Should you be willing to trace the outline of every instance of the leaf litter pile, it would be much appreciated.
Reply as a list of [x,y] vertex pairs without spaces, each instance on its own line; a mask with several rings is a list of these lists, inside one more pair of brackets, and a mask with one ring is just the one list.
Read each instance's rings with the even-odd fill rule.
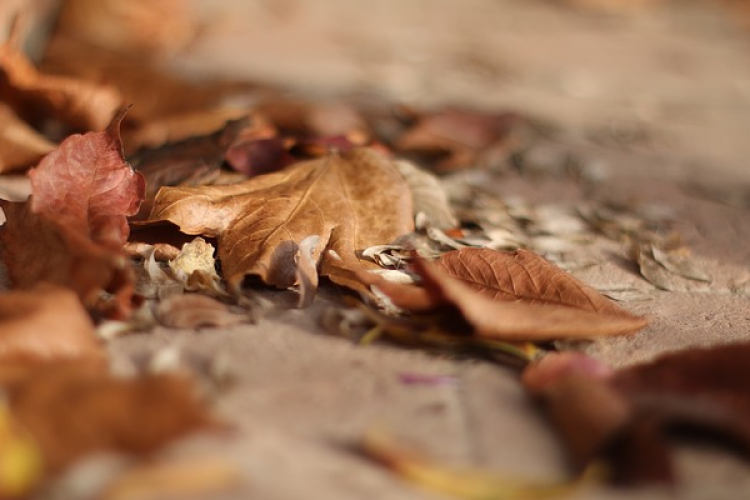
[[[363,453],[423,486],[464,498],[537,498],[562,495],[582,481],[604,481],[627,485],[675,481],[669,438],[676,431],[704,434],[750,455],[750,396],[733,372],[742,370],[749,355],[747,344],[681,352],[618,371],[569,347],[597,337],[635,334],[649,321],[612,301],[637,295],[643,288],[624,286],[599,291],[567,272],[601,263],[579,257],[576,250],[602,238],[624,250],[651,288],[676,291],[700,289],[713,280],[694,260],[668,218],[647,217],[625,207],[594,203],[542,205],[496,194],[491,180],[514,176],[563,176],[585,182],[585,172],[568,162],[561,168],[535,158],[536,145],[546,137],[544,127],[515,113],[492,113],[463,109],[417,110],[375,99],[307,100],[243,83],[190,84],[163,73],[142,54],[173,49],[166,39],[127,39],[127,51],[86,44],[70,33],[99,20],[87,1],[69,1],[40,65],[33,64],[19,49],[20,17],[0,52],[0,171],[11,179],[27,179],[28,198],[11,193],[1,205],[6,219],[0,238],[10,288],[0,294],[0,382],[4,396],[0,412],[0,497],[19,498],[60,488],[94,453],[109,452],[147,458],[171,441],[196,431],[231,432],[231,424],[212,417],[210,400],[221,395],[204,375],[181,370],[124,377],[111,372],[104,344],[112,338],[161,326],[178,329],[221,327],[250,322],[274,311],[265,298],[269,289],[287,290],[299,309],[311,305],[320,286],[339,291],[339,300],[320,318],[326,330],[365,345],[380,339],[447,355],[486,358],[519,370],[521,383],[549,417],[571,459],[571,482],[558,485],[526,484],[480,472],[453,471],[400,447],[381,434],[364,437],[361,446]],[[175,481],[196,492],[226,487],[238,479],[228,464],[201,461],[197,463],[131,465],[113,468],[89,495],[121,499],[149,482],[154,495],[175,493]],[[413,374],[404,383],[447,383]]]

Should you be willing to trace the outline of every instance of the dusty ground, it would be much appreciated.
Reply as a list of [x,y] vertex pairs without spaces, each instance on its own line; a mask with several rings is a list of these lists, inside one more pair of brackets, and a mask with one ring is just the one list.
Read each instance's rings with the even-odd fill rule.
[[[324,0],[313,2],[222,1],[202,3],[212,27],[174,66],[194,74],[225,74],[286,85],[304,91],[337,96],[371,90],[418,105],[457,103],[530,114],[550,124],[558,131],[540,147],[541,175],[523,177],[513,174],[480,179],[502,198],[521,197],[532,203],[575,203],[579,200],[612,200],[668,212],[703,265],[714,275],[713,283],[691,292],[661,292],[645,281],[626,260],[623,246],[603,239],[581,249],[581,258],[593,258],[598,264],[572,272],[600,289],[626,288],[638,291],[623,307],[654,317],[650,327],[632,337],[597,341],[579,347],[617,366],[650,359],[662,352],[703,345],[750,339],[750,301],[730,290],[732,284],[750,277],[750,181],[748,127],[750,123],[750,38],[724,12],[682,1],[681,7],[610,16],[563,9],[552,3],[528,0],[382,0],[378,2]],[[152,334],[127,336],[109,344],[117,368],[125,371],[165,345],[179,345],[185,358],[199,364],[220,355],[234,371],[236,386],[216,401],[220,412],[239,427],[229,440],[196,440],[178,445],[178,450],[206,451],[236,459],[244,474],[245,485],[225,498],[300,499],[380,499],[433,498],[352,453],[347,445],[378,424],[435,459],[456,465],[486,468],[508,476],[548,481],[565,475],[565,459],[552,432],[524,394],[513,371],[476,360],[456,360],[386,345],[361,347],[328,335],[317,325],[322,311],[337,299],[335,290],[324,290],[308,310],[277,310],[255,325],[194,332],[159,330]],[[685,498],[738,498],[738,491],[750,491],[750,467],[728,454],[704,447],[682,447],[678,458],[684,483],[676,493]],[[458,383],[434,387],[405,385],[398,380],[401,372],[455,374]],[[572,498],[669,498],[674,492],[661,490],[625,492],[583,489]],[[574,157],[592,182],[578,183],[554,172],[565,157]]]

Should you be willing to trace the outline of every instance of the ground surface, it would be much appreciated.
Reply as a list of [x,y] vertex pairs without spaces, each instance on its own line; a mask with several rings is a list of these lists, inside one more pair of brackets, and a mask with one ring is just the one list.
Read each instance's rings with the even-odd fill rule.
[[[714,282],[691,292],[662,292],[641,278],[625,258],[625,247],[603,239],[581,249],[581,255],[597,262],[572,273],[601,289],[637,290],[622,306],[654,319],[649,327],[632,337],[598,341],[578,346],[617,367],[652,358],[660,353],[690,346],[750,340],[750,299],[729,290],[750,275],[750,169],[746,163],[750,152],[750,38],[725,13],[683,2],[681,8],[611,16],[572,11],[547,2],[524,0],[426,0],[365,2],[223,1],[204,6],[215,27],[173,65],[189,72],[239,76],[331,95],[374,90],[416,104],[458,103],[531,114],[554,126],[559,132],[540,148],[553,158],[570,154],[598,181],[585,187],[561,175],[520,176],[514,173],[480,179],[501,198],[520,197],[533,204],[615,201],[669,212],[701,264],[713,274]],[[198,363],[221,355],[235,373],[236,385],[217,399],[218,412],[239,425],[236,434],[228,440],[194,440],[176,447],[184,453],[206,450],[236,459],[246,477],[242,492],[229,493],[225,498],[300,499],[390,499],[433,498],[350,452],[347,445],[378,424],[430,456],[450,464],[491,469],[503,474],[545,481],[564,476],[565,458],[549,427],[524,394],[513,371],[476,360],[455,360],[386,345],[360,346],[326,334],[318,323],[323,310],[338,299],[335,291],[323,289],[311,309],[273,311],[256,325],[192,332],[165,330],[120,338],[109,344],[116,368],[126,371],[166,345],[178,345],[185,357]],[[710,448],[686,447],[679,454],[682,498],[736,498],[739,490],[750,491],[750,465]],[[404,372],[455,374],[458,383],[434,387],[405,385],[398,378]],[[668,498],[671,492],[658,490],[631,492],[580,490],[573,498]]]

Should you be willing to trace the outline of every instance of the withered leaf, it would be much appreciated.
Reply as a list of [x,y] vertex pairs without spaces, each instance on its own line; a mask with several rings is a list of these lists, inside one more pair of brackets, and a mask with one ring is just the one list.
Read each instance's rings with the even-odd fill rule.
[[68,288],[76,292],[85,306],[106,316],[117,318],[127,317],[133,309],[133,279],[132,272],[124,255],[97,244],[80,234],[70,230],[53,221],[31,211],[31,202],[15,203],[0,201],[0,205],[7,219],[6,224],[0,228],[0,241],[2,245],[2,256],[13,286],[22,289],[30,289],[41,283],[46,282]]
[[388,282],[376,277],[367,277],[361,272],[362,279],[368,279],[389,297],[395,305],[413,311],[427,311],[454,306],[479,336],[507,340],[549,340],[563,338],[581,338],[632,333],[648,324],[646,319],[633,315],[616,305],[594,290],[534,253],[524,250],[508,253],[485,249],[463,249],[443,254],[433,265],[418,259],[414,262],[416,272],[423,278],[423,288]]
[[146,178],[146,198],[152,199],[160,187],[180,185],[200,185],[216,178],[227,150],[245,127],[252,126],[249,116],[226,122],[223,127],[207,135],[187,138],[176,142],[163,144],[156,148],[144,149],[130,156],[129,161]]
[[31,433],[39,445],[49,472],[58,472],[86,454],[110,450],[142,455],[153,453],[167,443],[192,431],[214,427],[216,423],[196,397],[195,389],[190,379],[173,375],[152,375],[131,379],[119,379],[108,374],[105,367],[88,363],[51,363],[40,367],[35,374],[9,391],[9,404],[14,415]]
[[48,118],[59,119],[75,130],[98,130],[104,128],[110,121],[122,103],[121,94],[113,87],[100,85],[77,79],[43,74],[38,72],[26,57],[7,42],[0,46],[0,99],[10,105],[18,115],[33,124]]
[[99,243],[119,249],[127,241],[129,233],[127,217],[136,214],[144,197],[145,183],[143,177],[132,169],[124,159],[119,129],[126,110],[121,110],[104,132],[91,132],[66,138],[55,151],[46,156],[38,166],[29,172],[32,188],[31,210]]
[[513,135],[514,130],[524,121],[515,113],[486,114],[468,110],[450,109],[421,116],[415,125],[399,137],[394,146],[397,151],[416,155],[432,162],[436,171],[442,172],[471,167],[484,163],[496,163],[510,154],[518,138]]
[[22,359],[47,360],[81,358],[103,358],[102,345],[95,333],[94,326],[87,312],[81,305],[77,296],[71,291],[54,287],[43,287],[28,291],[13,291],[0,294],[0,359],[5,367],[9,362]]
[[613,481],[626,484],[676,481],[671,457],[669,436],[682,431],[693,437],[703,437],[728,446],[750,460],[750,398],[747,393],[744,373],[750,353],[750,344],[742,343],[706,348],[695,348],[665,355],[652,362],[637,365],[614,372],[600,362],[580,354],[562,353],[549,355],[527,367],[523,375],[524,386],[542,400],[553,422],[557,427],[575,463],[580,466],[597,458],[604,458],[610,462]]
[[370,149],[358,149],[296,164],[280,172],[256,177],[239,184],[193,188],[164,188],[158,193],[150,221],[172,221],[186,234],[198,234],[218,238],[218,257],[221,261],[223,274],[231,292],[238,293],[245,275],[257,275],[267,284],[287,289],[297,281],[295,258],[301,241],[314,234],[321,238],[313,253],[313,261],[318,263],[319,273],[344,286],[361,289],[362,285],[353,273],[354,269],[369,269],[377,267],[374,263],[361,259],[356,252],[377,244],[387,243],[412,229],[411,200],[408,188],[390,161]]
[[41,158],[55,148],[54,144],[35,131],[19,118],[15,114],[7,105],[0,103],[0,173],[21,169],[36,163]]

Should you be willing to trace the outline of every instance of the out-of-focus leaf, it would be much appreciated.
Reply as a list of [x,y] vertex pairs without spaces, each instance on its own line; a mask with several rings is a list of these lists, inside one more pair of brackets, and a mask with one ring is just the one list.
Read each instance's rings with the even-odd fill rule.
[[320,274],[339,284],[357,289],[363,288],[352,270],[374,268],[375,264],[359,257],[356,252],[377,244],[389,242],[412,229],[411,197],[407,187],[391,162],[372,151],[364,148],[295,165],[280,172],[257,177],[239,184],[193,188],[163,188],[157,196],[150,220],[174,222],[185,234],[198,234],[218,238],[218,256],[222,263],[222,272],[231,292],[238,293],[245,275],[257,275],[267,284],[283,288],[293,286],[297,281],[295,258],[301,241],[312,235],[319,235],[320,241],[315,248],[312,260],[318,264]]
[[173,375],[144,376],[133,379],[121,379],[111,376],[101,364],[75,362],[42,364],[34,374],[12,388],[8,394],[9,405],[13,414],[35,439],[42,453],[47,472],[58,472],[85,455],[100,451],[118,451],[139,455],[149,455],[167,443],[190,432],[215,427],[216,423],[196,397],[195,388],[189,379]]
[[43,468],[42,458],[36,444],[27,431],[18,424],[8,410],[7,405],[3,403],[0,407],[0,497],[9,499],[18,498],[25,498],[37,485],[42,478]]
[[251,124],[249,116],[228,122],[223,128],[208,135],[192,137],[173,143],[167,143],[155,148],[142,150],[131,156],[129,160],[138,171],[145,177],[146,183],[145,197],[150,200],[162,186],[188,185],[187,186],[203,184],[215,179],[224,160],[226,151],[242,131]]
[[2,256],[13,286],[25,290],[32,289],[40,283],[46,282],[71,289],[77,293],[85,306],[103,315],[117,319],[126,318],[132,311],[134,282],[133,273],[125,256],[95,243],[86,237],[42,216],[31,211],[30,202],[16,203],[0,202],[7,220],[0,230]]
[[54,144],[35,131],[24,122],[18,118],[15,114],[7,105],[0,103],[0,173],[21,169],[34,164],[55,148]]
[[13,291],[0,294],[0,358],[4,364],[16,359],[25,359],[46,360],[84,358],[104,359],[102,347],[95,333],[92,321],[74,293],[64,289],[52,287],[43,287],[27,291]]
[[611,469],[611,481],[623,484],[638,484],[654,482],[674,483],[675,474],[668,437],[685,433],[693,439],[701,437],[723,444],[750,460],[750,402],[744,377],[750,352],[750,343],[742,343],[706,348],[695,348],[665,355],[652,362],[636,365],[613,372],[603,364],[581,354],[562,353],[549,355],[528,366],[523,375],[524,384],[530,392],[541,399],[576,465],[582,466],[598,458],[606,459]]
[[183,294],[168,297],[159,302],[155,309],[155,317],[162,325],[173,328],[193,329],[203,327],[224,327],[252,321],[252,317],[232,312],[227,305],[207,296],[198,294]]
[[511,154],[514,148],[519,148],[518,137],[513,136],[514,128],[519,128],[523,121],[519,116],[513,113],[485,114],[473,111],[453,109],[427,114],[419,118],[416,124],[398,138],[394,146],[397,151],[421,157],[434,166],[435,171],[444,172],[478,166],[484,163],[491,167],[495,166]]
[[0,99],[11,106],[17,114],[29,123],[36,124],[50,118],[60,120],[74,130],[100,130],[109,123],[122,103],[122,97],[114,87],[96,84],[76,79],[39,73],[29,61],[8,42],[0,46]]

